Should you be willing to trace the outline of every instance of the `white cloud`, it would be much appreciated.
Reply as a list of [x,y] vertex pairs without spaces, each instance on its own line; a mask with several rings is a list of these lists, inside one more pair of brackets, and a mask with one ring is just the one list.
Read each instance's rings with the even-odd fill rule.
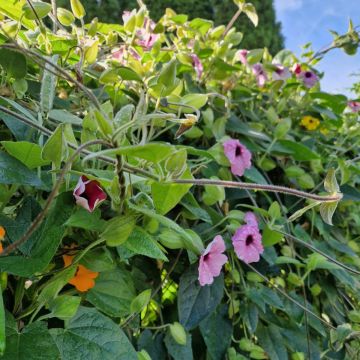
[[275,5],[277,10],[280,11],[290,11],[300,9],[303,5],[303,0],[275,0]]

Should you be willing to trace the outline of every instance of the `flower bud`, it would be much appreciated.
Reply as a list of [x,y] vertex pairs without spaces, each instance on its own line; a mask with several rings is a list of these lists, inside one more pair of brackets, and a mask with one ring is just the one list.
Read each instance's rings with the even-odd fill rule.
[[80,0],[70,0],[71,6],[72,11],[74,15],[77,19],[82,19],[86,14],[85,10]]

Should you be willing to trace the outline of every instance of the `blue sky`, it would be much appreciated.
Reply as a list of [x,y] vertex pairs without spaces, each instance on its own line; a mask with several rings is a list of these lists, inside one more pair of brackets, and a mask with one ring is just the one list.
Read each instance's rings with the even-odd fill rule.
[[[285,37],[285,44],[287,48],[293,51],[298,55],[301,53],[301,46],[308,42],[312,42],[314,50],[318,50],[330,44],[333,38],[328,30],[334,30],[340,33],[346,33],[348,25],[348,19],[351,18],[355,26],[360,24],[360,12],[359,10],[360,0],[275,0],[275,5],[277,14],[277,18],[282,24],[282,30]],[[341,50],[336,49],[329,53],[317,66],[318,69],[325,72],[325,76],[321,82],[323,90],[334,93],[341,92],[351,96],[349,88],[356,79],[360,82],[360,77],[354,77],[350,75],[356,73],[360,73],[360,51],[354,56],[348,56]]]

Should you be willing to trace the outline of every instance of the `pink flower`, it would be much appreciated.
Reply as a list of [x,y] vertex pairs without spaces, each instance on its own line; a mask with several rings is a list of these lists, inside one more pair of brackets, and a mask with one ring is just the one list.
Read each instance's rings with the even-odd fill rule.
[[291,70],[296,76],[300,75],[301,71],[302,73],[301,66],[299,63],[296,63],[292,66]]
[[358,101],[350,101],[348,102],[348,106],[351,110],[351,111],[355,113],[360,111],[360,102]]
[[244,218],[246,224],[251,226],[258,227],[258,221],[254,213],[252,212],[246,212]]
[[86,176],[81,176],[79,179],[77,184],[73,192],[73,194],[76,200],[76,204],[83,207],[90,212],[93,212],[96,207],[107,198],[106,194],[102,189],[97,181],[93,180],[89,180]]
[[207,247],[203,253],[200,257],[199,265],[198,269],[199,273],[198,281],[199,280],[201,286],[213,284],[213,278],[219,276],[222,268],[228,259],[226,255],[222,254],[225,250],[225,244],[223,238],[218,234],[213,240]]
[[[260,259],[260,254],[262,254],[264,250],[261,240],[262,240],[262,236],[259,230],[255,216],[256,215],[252,215],[251,220],[249,214],[248,217],[251,222],[238,228],[232,238],[233,245],[238,258],[246,263],[258,262]],[[255,217],[256,224],[253,223]]]
[[137,44],[141,46],[147,50],[151,49],[156,41],[159,39],[160,35],[158,34],[154,34],[153,31],[155,27],[156,24],[150,19],[146,17],[142,28],[137,30],[136,34],[138,38],[137,40]]
[[200,80],[201,77],[203,72],[203,66],[199,58],[196,54],[191,54],[192,62],[193,62],[193,66],[196,72],[198,80]]
[[302,80],[304,84],[307,88],[311,88],[317,83],[319,79],[317,75],[314,72],[310,71],[301,71],[301,73],[297,76]]
[[126,66],[128,62],[130,55],[133,59],[137,60],[140,60],[141,58],[139,54],[132,48],[131,47],[127,50],[125,45],[122,45],[121,47],[112,53],[112,59],[114,59],[118,61],[123,65]]
[[240,49],[242,50],[238,50],[235,54],[235,61],[240,61],[242,64],[247,65],[247,56],[249,52],[249,51],[245,49]]
[[252,68],[253,73],[256,77],[257,83],[259,87],[262,87],[268,79],[267,75],[262,65],[260,64],[254,64]]
[[224,148],[224,152],[229,161],[231,165],[231,171],[234,175],[243,176],[245,169],[249,169],[251,166],[251,158],[252,156],[250,151],[242,144],[238,140],[230,139],[223,143]]
[[131,17],[133,14],[133,12],[128,11],[124,11],[122,15],[122,19],[125,25],[126,22],[127,24],[127,22]]
[[274,66],[276,67],[273,73],[273,79],[276,80],[282,80],[284,81],[291,77],[291,75],[289,70],[287,67],[277,64]]

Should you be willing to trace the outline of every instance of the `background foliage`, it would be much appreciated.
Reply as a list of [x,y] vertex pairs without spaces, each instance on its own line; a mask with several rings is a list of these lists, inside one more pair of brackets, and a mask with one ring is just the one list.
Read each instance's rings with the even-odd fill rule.
[[[241,15],[236,21],[234,26],[245,35],[241,46],[245,48],[250,48],[267,47],[273,55],[282,49],[284,45],[284,39],[281,33],[281,24],[276,19],[273,0],[261,1],[263,0],[254,0],[253,3],[260,18],[259,26],[252,30],[251,23],[245,15]],[[153,1],[149,0],[145,2],[149,9],[152,18],[158,20],[164,13],[166,8],[171,8],[179,14],[188,14],[191,19],[198,17],[212,20],[216,25],[227,24],[238,9],[232,0],[196,0],[192,1],[184,0],[161,0]],[[108,22],[119,23],[123,11],[131,9],[137,6],[137,0],[127,0],[123,1],[115,0],[102,0],[100,4],[96,0],[83,2],[87,12],[87,20],[97,17],[104,22]],[[59,6],[69,7],[67,0],[58,0]]]

